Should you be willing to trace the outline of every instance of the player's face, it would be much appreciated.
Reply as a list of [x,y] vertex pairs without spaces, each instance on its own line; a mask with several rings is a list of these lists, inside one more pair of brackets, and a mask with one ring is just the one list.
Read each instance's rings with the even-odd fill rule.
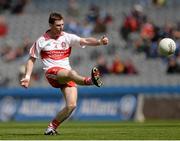
[[64,21],[62,20],[56,20],[52,26],[51,25],[51,29],[56,33],[59,34],[63,31],[64,27]]

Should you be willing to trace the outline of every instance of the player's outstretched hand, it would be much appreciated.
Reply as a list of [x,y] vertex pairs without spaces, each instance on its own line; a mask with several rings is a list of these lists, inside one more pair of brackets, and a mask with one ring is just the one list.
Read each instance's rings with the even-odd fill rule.
[[110,42],[109,41],[108,37],[104,35],[105,36],[102,36],[100,40],[100,44],[105,45],[106,45]]
[[28,88],[30,82],[30,78],[22,78],[20,82],[21,86],[25,88]]

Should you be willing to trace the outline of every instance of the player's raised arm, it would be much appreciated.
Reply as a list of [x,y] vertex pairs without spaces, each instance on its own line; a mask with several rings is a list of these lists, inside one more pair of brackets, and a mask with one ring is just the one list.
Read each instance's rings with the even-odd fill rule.
[[92,37],[86,38],[81,38],[80,40],[80,44],[83,46],[87,46],[85,45],[90,46],[96,46],[103,45],[107,45],[109,41],[108,37],[104,36],[103,36],[99,39],[97,39]]
[[22,87],[28,88],[27,87],[29,86],[30,80],[31,75],[33,68],[36,58],[30,57],[29,58],[26,65],[25,73],[25,77],[21,79],[20,83]]

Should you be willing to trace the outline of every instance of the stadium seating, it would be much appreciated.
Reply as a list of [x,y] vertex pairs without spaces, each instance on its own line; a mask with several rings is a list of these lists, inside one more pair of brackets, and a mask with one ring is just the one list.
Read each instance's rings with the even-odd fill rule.
[[[143,85],[177,85],[180,81],[180,77],[176,75],[166,75],[166,64],[160,59],[146,59],[145,54],[138,54],[134,53],[131,49],[124,49],[125,42],[119,35],[119,28],[122,22],[122,17],[124,12],[128,12],[137,1],[131,0],[111,0],[113,1],[105,0],[101,0],[101,5],[99,5],[102,9],[108,9],[112,15],[114,19],[113,23],[109,25],[106,33],[110,39],[110,44],[116,44],[116,52],[124,59],[131,58],[133,61],[139,72],[139,74],[134,76],[124,75],[118,75],[110,74],[104,77],[103,77],[105,85],[116,85],[114,86],[123,85],[130,85],[134,86]],[[29,40],[35,41],[48,27],[48,16],[51,11],[57,11],[63,13],[65,16],[65,21],[67,15],[66,10],[67,4],[67,0],[31,0],[26,7],[23,14],[17,15],[13,15],[7,12],[3,13],[6,18],[9,29],[9,33],[6,37],[0,38],[0,45],[2,46],[10,42],[13,48],[19,47],[25,37],[31,38]],[[168,5],[166,9],[162,8],[157,9],[156,7],[150,6],[145,7],[145,13],[149,15],[157,25],[163,25],[166,20],[175,21],[180,20],[180,18],[177,13],[178,13],[180,9],[175,5],[180,3],[180,1],[174,0],[175,4],[170,2],[169,1]],[[18,79],[19,69],[21,65],[25,62],[27,58],[25,56],[24,58],[18,59],[12,62],[7,63],[0,59],[0,71],[3,75],[11,80],[8,85],[10,87],[18,86],[19,84]],[[74,49],[73,53],[71,58],[80,56],[82,59],[80,63],[76,65],[72,64],[73,68],[80,73],[85,75],[89,75],[92,67],[96,64],[96,60],[90,60],[89,57],[90,53],[94,48],[87,48],[83,49]],[[93,3],[98,5],[100,1],[94,0],[78,0],[79,7],[81,12],[79,17],[76,18],[81,21],[87,13],[89,5]],[[44,76],[39,80],[33,82],[32,86],[40,86],[44,87],[49,86],[46,82]],[[108,62],[112,62],[114,55],[108,56],[106,52],[108,47],[101,47],[103,48],[94,49],[99,51],[106,56]],[[42,66],[40,62],[38,62],[35,68],[41,68]],[[99,37],[103,34],[92,34],[96,37]]]

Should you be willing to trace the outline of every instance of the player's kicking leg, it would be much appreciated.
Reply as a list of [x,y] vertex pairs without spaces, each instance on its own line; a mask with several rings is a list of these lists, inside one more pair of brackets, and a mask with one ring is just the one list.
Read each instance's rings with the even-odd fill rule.
[[[76,107],[77,93],[77,88],[75,87],[65,87],[61,89],[64,95],[66,102],[66,106],[63,110],[58,113],[54,120],[51,121],[47,129],[44,134],[47,135],[57,135],[57,133],[56,128],[65,120],[69,117],[75,108]],[[77,74],[78,73],[72,70],[71,71],[64,69],[59,71],[58,74],[57,73],[59,83],[64,84],[68,82],[69,81],[73,81],[80,85],[95,85],[98,87],[102,86],[102,82],[100,78],[100,74],[99,70],[95,67],[94,67],[91,72],[91,77],[84,77]]]
[[47,135],[56,135],[58,134],[56,130],[61,123],[68,118],[76,107],[77,95],[77,88],[75,87],[65,87],[61,89],[62,92],[64,96],[66,102],[66,106],[58,113],[57,114],[56,116],[50,123],[44,134]]
[[94,67],[91,72],[91,77],[84,77],[78,74],[76,71],[72,70],[68,70],[64,69],[59,71],[58,74],[57,73],[59,83],[63,84],[68,82],[69,81],[74,81],[76,84],[81,85],[96,85],[97,87],[101,87],[103,83],[102,82],[101,78],[100,77],[100,73],[97,67]]

